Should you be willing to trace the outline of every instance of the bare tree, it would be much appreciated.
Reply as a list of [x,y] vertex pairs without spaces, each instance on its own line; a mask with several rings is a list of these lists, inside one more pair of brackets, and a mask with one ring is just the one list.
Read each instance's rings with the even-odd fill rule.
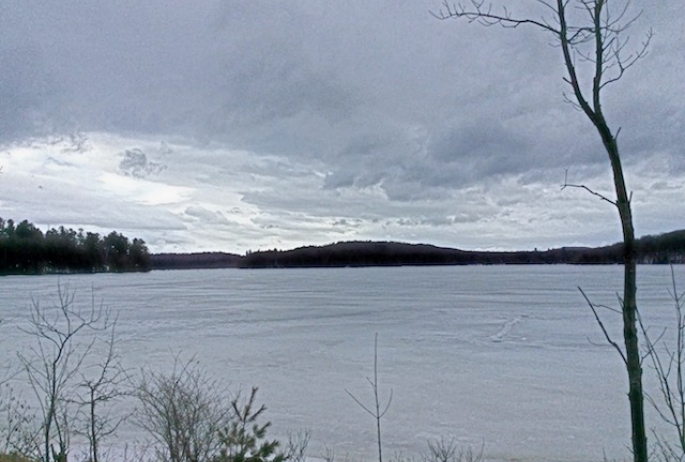
[[80,374],[81,379],[77,386],[79,394],[71,401],[79,407],[78,427],[73,431],[79,435],[85,436],[88,442],[88,462],[100,462],[102,454],[102,445],[105,439],[114,435],[119,427],[128,416],[121,413],[112,413],[114,406],[128,394],[126,384],[130,382],[126,371],[121,364],[115,348],[116,342],[116,318],[109,329],[109,336],[101,342],[104,349],[104,358],[100,361],[85,368]]
[[85,362],[92,351],[97,332],[105,331],[110,328],[109,310],[93,302],[86,310],[74,304],[75,293],[66,286],[58,285],[57,303],[44,307],[38,299],[32,299],[29,327],[21,329],[36,340],[27,353],[19,353],[19,359],[38,404],[40,435],[35,447],[36,455],[42,462],[65,462],[68,454],[71,431],[72,415],[70,407],[75,381]]
[[379,462],[383,462],[382,453],[382,446],[381,423],[382,419],[389,409],[392,402],[393,394],[392,389],[387,402],[384,407],[381,408],[381,403],[379,393],[378,370],[378,334],[375,335],[374,350],[374,355],[373,380],[367,377],[367,381],[371,387],[374,399],[373,406],[370,408],[361,402],[357,397],[347,390],[346,391],[349,396],[365,411],[374,418],[376,425],[376,432]]
[[[440,19],[460,19],[488,26],[497,25],[509,28],[531,25],[551,35],[561,49],[566,73],[565,80],[573,94],[565,98],[584,113],[599,134],[610,162],[616,198],[612,199],[599,195],[617,208],[621,224],[623,237],[624,285],[620,300],[622,316],[625,353],[623,357],[629,381],[629,398],[632,428],[632,449],[635,462],[647,462],[648,448],[645,428],[641,357],[638,339],[636,289],[636,262],[635,237],[630,196],[627,190],[617,139],[621,129],[613,130],[608,123],[602,105],[602,95],[607,86],[620,80],[626,71],[646,54],[652,34],[651,29],[643,42],[631,51],[627,47],[629,40],[625,33],[640,15],[630,13],[630,0],[534,0],[547,15],[539,19],[515,16],[505,5],[499,10],[484,0],[471,0],[466,5],[452,4],[445,0],[440,11],[433,15]],[[564,185],[579,187],[590,190],[585,185]],[[591,75],[590,79],[582,79],[586,75]]]
[[159,446],[157,455],[160,460],[172,462],[199,462],[213,459],[219,454],[220,446],[219,431],[227,425],[231,416],[230,407],[226,399],[218,390],[218,385],[200,366],[195,359],[185,362],[176,356],[172,372],[168,375],[147,370],[143,371],[136,387],[136,392],[140,405],[135,417],[136,424],[148,432]]

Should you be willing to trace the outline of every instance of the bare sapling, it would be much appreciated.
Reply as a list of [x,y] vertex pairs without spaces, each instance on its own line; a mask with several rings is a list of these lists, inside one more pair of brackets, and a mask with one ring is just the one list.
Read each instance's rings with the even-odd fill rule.
[[385,406],[381,407],[381,402],[379,394],[378,367],[378,334],[375,333],[374,354],[373,379],[365,378],[371,387],[374,401],[372,406],[368,407],[349,391],[345,390],[350,397],[365,411],[372,416],[376,424],[376,435],[378,451],[378,458],[379,462],[383,462],[382,451],[381,421],[389,409],[391,405],[393,397],[393,391],[391,388],[389,397]]
[[112,327],[109,310],[93,302],[85,309],[75,303],[75,292],[70,290],[67,285],[58,285],[57,302],[47,306],[42,305],[38,299],[32,298],[28,327],[20,329],[32,337],[34,342],[27,352],[18,353],[19,360],[37,402],[37,407],[39,433],[36,437],[34,457],[44,462],[66,462],[73,428],[74,404],[73,399],[76,382],[93,350],[98,334],[106,331]]
[[88,462],[101,462],[103,453],[103,444],[107,438],[114,436],[120,425],[127,419],[127,415],[113,411],[114,406],[122,399],[130,393],[127,385],[130,381],[116,351],[116,318],[109,329],[109,336],[99,342],[104,350],[104,358],[100,361],[87,367],[80,374],[80,380],[77,386],[78,394],[72,401],[79,409],[78,427],[73,431],[79,435],[85,436],[88,442]]

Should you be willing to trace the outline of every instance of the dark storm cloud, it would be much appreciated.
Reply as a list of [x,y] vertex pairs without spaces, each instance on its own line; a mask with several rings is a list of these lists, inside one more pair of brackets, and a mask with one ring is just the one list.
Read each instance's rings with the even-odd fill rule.
[[530,151],[529,140],[521,133],[506,128],[499,119],[482,119],[477,121],[471,121],[454,127],[443,136],[436,136],[437,140],[429,146],[429,156],[436,166],[440,165],[447,166],[460,173],[455,181],[462,182],[472,181],[482,177],[510,172],[516,172],[527,167],[527,162],[521,157],[519,153]]
[[[563,101],[563,71],[558,49],[549,46],[550,37],[532,28],[506,30],[432,19],[428,10],[439,8],[439,1],[276,2],[260,0],[145,0],[86,1],[3,0],[0,12],[0,140],[9,141],[37,134],[83,130],[132,133],[145,136],[186,136],[206,144],[215,143],[261,155],[274,155],[319,163],[328,189],[380,187],[392,201],[449,197],[450,191],[510,174],[553,171],[605,163],[601,143],[584,117]],[[628,72],[622,81],[608,88],[606,107],[615,126],[625,126],[620,139],[627,160],[658,151],[671,158],[685,141],[683,106],[682,3],[675,0],[647,6],[640,25],[653,25],[656,32],[650,55]],[[136,154],[122,159],[123,172],[147,172],[151,161]],[[542,14],[537,3],[514,2],[509,9]],[[635,27],[633,43],[639,43],[643,30]],[[232,169],[229,163],[213,167]]]
[[[54,118],[51,122],[56,129],[73,128],[86,129],[128,129],[142,132],[160,130],[171,127],[178,116],[189,109],[184,97],[198,92],[185,82],[200,66],[207,41],[205,37],[210,13],[207,3],[194,2],[192,6],[184,2],[140,2],[123,0],[105,3],[73,0],[56,3],[38,0],[9,0],[3,3],[1,41],[6,65],[23,67],[21,94],[28,94],[37,104],[35,111]],[[58,105],[62,118],[53,117]],[[36,129],[53,128],[47,124]]]
[[7,137],[15,138],[33,135],[35,130],[52,114],[47,113],[46,109],[54,98],[52,78],[44,67],[44,60],[40,50],[28,44],[24,44],[13,47],[8,47],[0,40],[0,102],[0,141]]

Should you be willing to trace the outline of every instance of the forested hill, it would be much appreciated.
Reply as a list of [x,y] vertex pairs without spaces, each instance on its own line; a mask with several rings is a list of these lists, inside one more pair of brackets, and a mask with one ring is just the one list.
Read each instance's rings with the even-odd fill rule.
[[0,217],[0,274],[36,274],[59,273],[108,272],[149,271],[151,267],[149,251],[144,240],[136,238],[130,239],[122,234],[114,231],[104,236],[95,233],[69,229],[62,227],[49,229],[45,233],[25,219],[17,224],[11,219],[5,220]]
[[242,256],[235,254],[220,252],[203,252],[201,253],[160,253],[151,255],[151,264],[153,269],[190,269],[213,268],[224,268],[239,267],[243,258]]
[[[565,247],[540,251],[484,252],[439,247],[423,244],[410,244],[390,242],[355,242],[338,243],[324,246],[311,246],[282,251],[277,250],[250,252],[243,256],[222,253],[170,254],[151,255],[152,269],[199,268],[287,268],[310,267],[379,266],[421,265],[513,264],[616,264],[622,262],[622,244],[595,248],[583,247]],[[685,263],[685,229],[656,236],[645,236],[637,241],[639,263]]]

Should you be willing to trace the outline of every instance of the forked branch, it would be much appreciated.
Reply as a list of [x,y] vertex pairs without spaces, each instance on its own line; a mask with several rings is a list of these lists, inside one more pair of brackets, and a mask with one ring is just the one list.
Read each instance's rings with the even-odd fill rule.
[[606,340],[619,354],[625,364],[627,364],[627,359],[624,352],[620,346],[617,342],[613,340],[605,326],[597,310],[598,308],[602,308],[609,309],[612,311],[618,311],[604,305],[598,305],[592,302],[583,290],[582,288],[578,287],[578,288],[586,302],[592,311],[596,321],[600,327],[604,336]]

